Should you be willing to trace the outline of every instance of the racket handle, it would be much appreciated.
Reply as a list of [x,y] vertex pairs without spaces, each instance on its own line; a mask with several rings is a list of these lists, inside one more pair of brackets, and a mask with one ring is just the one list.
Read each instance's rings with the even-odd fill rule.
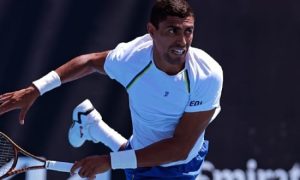
[[[73,163],[63,162],[55,161],[51,161],[50,160],[46,161],[46,163],[45,168],[49,170],[64,172],[70,172],[71,168],[73,165]],[[78,169],[77,169],[75,173],[78,173]]]

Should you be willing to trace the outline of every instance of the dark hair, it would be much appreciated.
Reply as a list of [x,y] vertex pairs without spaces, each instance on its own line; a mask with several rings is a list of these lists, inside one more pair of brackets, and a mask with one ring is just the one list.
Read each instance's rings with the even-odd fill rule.
[[157,0],[152,8],[152,9],[150,17],[150,21],[157,29],[160,22],[165,20],[167,17],[168,16],[174,16],[182,18],[185,18],[191,16],[195,18],[194,12],[188,3],[187,0]]

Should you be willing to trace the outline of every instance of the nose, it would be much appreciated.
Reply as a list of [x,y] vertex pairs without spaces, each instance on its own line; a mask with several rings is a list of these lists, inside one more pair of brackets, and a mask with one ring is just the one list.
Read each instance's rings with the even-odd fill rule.
[[181,46],[186,46],[187,42],[186,36],[183,34],[179,34],[177,37],[177,44]]

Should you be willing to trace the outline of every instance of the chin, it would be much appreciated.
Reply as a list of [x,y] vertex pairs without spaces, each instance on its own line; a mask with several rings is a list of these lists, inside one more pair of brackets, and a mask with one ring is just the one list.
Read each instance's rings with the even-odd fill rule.
[[181,58],[183,57],[177,58],[179,57],[175,58],[168,59],[169,64],[176,65],[180,65],[184,63],[185,63],[185,57]]

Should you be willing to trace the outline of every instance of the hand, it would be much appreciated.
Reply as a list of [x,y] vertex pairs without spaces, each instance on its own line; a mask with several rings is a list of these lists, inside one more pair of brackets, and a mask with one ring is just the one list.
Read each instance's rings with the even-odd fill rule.
[[110,169],[111,169],[110,157],[107,155],[99,155],[97,156],[90,156],[83,159],[79,161],[74,163],[73,167],[71,169],[71,175],[75,175],[74,174],[78,168],[79,170],[78,174],[83,178],[85,178],[94,179],[96,176],[96,174],[102,173]]
[[2,95],[0,95],[0,115],[1,115],[5,113],[16,109],[20,109],[19,120],[20,124],[24,124],[24,120],[27,113],[30,108],[35,101],[39,96],[40,95],[38,90],[32,85],[28,87],[27,88],[12,92],[6,93]]

